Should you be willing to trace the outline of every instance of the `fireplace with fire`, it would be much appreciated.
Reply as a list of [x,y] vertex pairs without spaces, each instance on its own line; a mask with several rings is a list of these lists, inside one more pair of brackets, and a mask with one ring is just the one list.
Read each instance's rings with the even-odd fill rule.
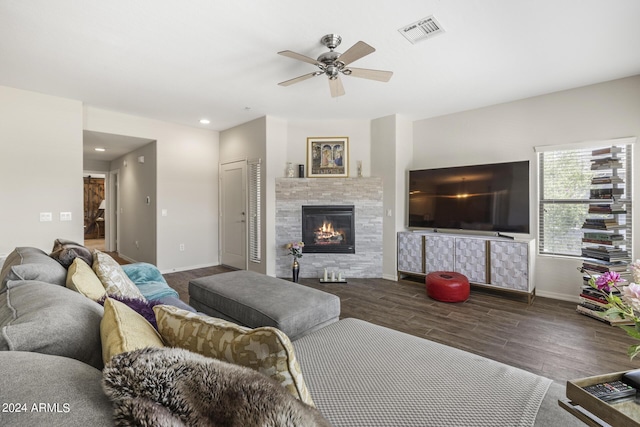
[[312,206],[302,206],[302,240],[305,244],[303,252],[308,253],[355,253],[355,230],[354,205],[314,205]]

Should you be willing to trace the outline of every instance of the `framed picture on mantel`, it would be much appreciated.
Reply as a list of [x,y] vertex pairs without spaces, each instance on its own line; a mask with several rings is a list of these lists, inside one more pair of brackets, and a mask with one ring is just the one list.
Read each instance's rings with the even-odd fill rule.
[[349,177],[349,170],[348,137],[308,137],[307,141],[307,177]]

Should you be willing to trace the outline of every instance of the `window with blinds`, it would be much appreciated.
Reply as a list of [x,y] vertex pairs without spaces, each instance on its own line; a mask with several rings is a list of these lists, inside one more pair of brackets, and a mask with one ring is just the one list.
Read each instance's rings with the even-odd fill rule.
[[[625,138],[618,140],[604,141],[600,144],[575,144],[576,149],[571,146],[551,147],[537,147],[539,171],[539,254],[544,255],[557,255],[575,257],[581,257],[582,253],[584,231],[583,227],[586,218],[608,218],[612,216],[589,214],[590,204],[598,202],[592,198],[592,190],[605,187],[605,184],[597,184],[599,176],[603,180],[612,175],[620,178],[614,186],[622,190],[622,194],[615,197],[615,202],[624,205],[626,213],[616,215],[619,224],[627,226],[617,233],[625,235],[626,249],[631,251],[632,243],[632,150],[634,138]],[[607,159],[606,150],[613,146],[619,147],[613,157],[617,158],[615,170],[605,168],[592,170],[593,159]],[[606,154],[594,156],[598,149]]]
[[261,162],[259,158],[258,160],[248,161],[248,222],[248,249],[250,262],[259,263],[261,262],[261,173]]

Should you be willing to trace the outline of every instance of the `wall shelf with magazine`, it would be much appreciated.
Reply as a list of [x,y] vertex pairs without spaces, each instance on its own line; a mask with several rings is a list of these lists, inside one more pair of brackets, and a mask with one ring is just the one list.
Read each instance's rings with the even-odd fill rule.
[[630,251],[631,229],[631,206],[628,196],[630,189],[627,183],[627,173],[626,160],[630,154],[627,147],[613,146],[594,150],[591,154],[591,169],[593,173],[590,190],[588,214],[582,227],[582,268],[584,281],[577,310],[581,313],[612,324],[611,319],[601,318],[600,313],[605,311],[606,301],[598,292],[591,288],[588,281],[591,276],[597,276],[610,272],[618,273],[625,280],[630,280],[629,266],[631,259]]

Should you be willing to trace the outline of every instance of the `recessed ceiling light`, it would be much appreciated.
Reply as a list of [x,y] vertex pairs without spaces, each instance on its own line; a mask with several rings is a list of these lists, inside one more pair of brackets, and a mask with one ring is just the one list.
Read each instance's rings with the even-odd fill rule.
[[200,122],[202,124],[210,124],[210,120],[206,119],[200,119],[199,123]]
[[101,152],[103,152],[107,150],[104,148],[98,147],[100,148],[96,148],[93,150]]

